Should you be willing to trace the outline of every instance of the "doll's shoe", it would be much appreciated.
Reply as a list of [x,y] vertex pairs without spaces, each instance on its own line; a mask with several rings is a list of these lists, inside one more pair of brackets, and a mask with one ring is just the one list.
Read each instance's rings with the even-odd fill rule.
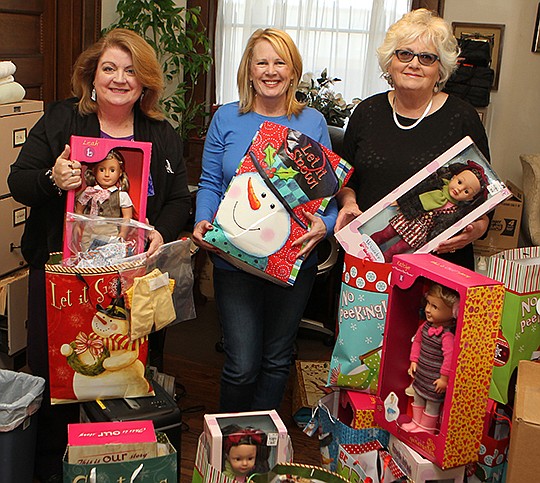
[[409,422],[402,425],[401,426],[402,429],[408,432],[416,432],[423,431],[420,426],[424,412],[424,406],[418,406],[413,404],[411,405],[412,411],[412,420]]
[[411,421],[402,425],[401,424],[401,428],[405,431],[410,432],[415,432],[422,431],[422,430],[416,421],[412,420]]
[[424,411],[422,415],[421,421],[419,425],[420,431],[427,432],[433,434],[436,432],[439,415],[429,415]]

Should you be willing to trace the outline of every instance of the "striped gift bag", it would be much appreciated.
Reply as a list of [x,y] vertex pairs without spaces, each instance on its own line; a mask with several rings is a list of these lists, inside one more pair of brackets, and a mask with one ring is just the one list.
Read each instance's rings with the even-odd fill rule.
[[496,347],[492,380],[490,388],[489,397],[504,404],[513,399],[512,394],[515,389],[515,379],[517,375],[517,368],[519,360],[528,359],[538,359],[540,355],[540,309],[539,305],[540,295],[540,246],[513,249],[501,252],[494,255],[488,259],[488,276],[503,283],[506,289],[502,320]]

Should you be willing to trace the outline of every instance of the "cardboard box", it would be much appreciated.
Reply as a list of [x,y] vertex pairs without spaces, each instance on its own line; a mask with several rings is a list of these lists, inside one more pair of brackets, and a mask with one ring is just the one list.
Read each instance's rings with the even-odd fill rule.
[[68,443],[67,462],[71,464],[94,465],[106,463],[125,462],[157,457],[157,441],[153,423],[150,419],[141,421],[123,421],[68,424]]
[[487,276],[504,283],[506,290],[501,325],[497,338],[493,372],[489,393],[489,397],[504,404],[513,399],[518,361],[523,360],[528,360],[540,357],[538,353],[540,345],[540,314],[538,306],[538,302],[540,295],[540,247],[525,247],[497,253],[488,259]]
[[[68,190],[66,200],[66,212],[75,213],[75,202],[77,194],[86,188],[84,173],[91,165],[104,160],[112,149],[117,150],[124,158],[124,170],[127,174],[129,181],[129,195],[133,203],[134,220],[145,223],[149,181],[152,143],[146,142],[132,141],[115,139],[70,136],[71,159],[79,161],[82,165],[82,186],[77,190]],[[72,231],[66,227],[64,239],[63,258],[67,259],[74,254],[72,248]]]
[[314,140],[299,132],[281,125],[265,121],[260,127],[229,184],[212,222],[214,229],[205,233],[204,240],[222,250],[218,254],[240,269],[283,286],[293,285],[303,260],[296,258],[302,246],[292,246],[293,242],[307,233],[309,222],[304,212],[323,214],[330,200],[348,180],[352,173],[352,167],[342,158]]
[[415,483],[434,483],[438,482],[445,483],[462,483],[464,480],[465,467],[464,466],[443,470],[422,456],[393,435],[391,434],[389,444],[389,451],[396,462]]
[[540,363],[529,361],[520,361],[518,366],[517,385],[508,459],[507,483],[520,483],[538,481],[539,477],[540,445],[539,446],[540,435]]
[[[504,296],[504,286],[499,282],[429,254],[403,254],[394,256],[391,281],[392,289],[390,294],[375,412],[375,422],[429,460],[444,469],[462,466],[477,460],[480,441],[482,436],[487,402],[487,394],[492,371],[495,342],[500,322]],[[438,430],[435,434],[424,432],[407,432],[401,426],[410,421],[407,411],[409,400],[406,390],[410,383],[409,375],[411,341],[421,321],[420,312],[427,286],[434,282],[459,292],[460,299],[455,328],[454,345],[444,402],[441,408]]]
[[[443,241],[448,239],[510,196],[511,192],[499,178],[490,165],[469,137],[465,137],[451,148],[371,207],[334,235],[346,252],[360,258],[368,258],[373,261],[384,261],[385,251],[388,258],[389,249],[396,249],[396,243],[403,240],[410,242],[407,252],[428,253],[432,251]],[[438,208],[427,209],[422,207],[420,195],[429,192],[441,192],[445,180],[451,179],[454,170],[472,162],[482,170],[487,181],[483,196],[476,197],[472,202],[461,202],[450,207],[451,203],[440,204]],[[393,226],[401,235],[397,235],[392,238],[383,235],[382,231]],[[417,229],[425,226],[423,232]],[[404,253],[404,247],[398,253]]]
[[241,434],[245,429],[256,431],[261,440],[260,445],[262,450],[258,449],[257,457],[264,456],[266,471],[278,463],[283,463],[289,461],[289,441],[287,429],[276,410],[257,411],[238,413],[204,414],[204,433],[208,448],[209,463],[215,468],[221,471],[224,469],[224,461],[223,446],[226,438],[225,432],[233,426],[240,428],[236,434]]
[[299,427],[304,428],[312,417],[313,410],[317,405],[318,401],[326,394],[334,389],[325,387],[330,364],[328,361],[317,361],[295,360],[295,367],[292,397],[292,414],[295,421]]
[[504,250],[515,248],[518,246],[524,197],[523,191],[510,181],[506,180],[506,186],[511,190],[512,196],[502,202],[496,207],[486,236],[474,242],[474,250],[477,255],[484,256],[489,256]]
[[355,429],[361,429],[377,427],[374,421],[374,415],[376,399],[374,395],[348,390],[340,390],[340,403],[338,411],[338,417],[340,421]]

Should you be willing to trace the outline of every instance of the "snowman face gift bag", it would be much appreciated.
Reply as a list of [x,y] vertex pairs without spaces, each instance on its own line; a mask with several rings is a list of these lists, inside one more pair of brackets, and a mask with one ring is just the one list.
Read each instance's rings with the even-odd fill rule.
[[293,285],[303,260],[296,258],[301,247],[292,247],[292,243],[308,231],[309,223],[303,212],[315,214],[324,212],[330,200],[348,180],[352,173],[352,167],[338,155],[300,132],[281,125],[266,121],[261,125],[229,185],[213,220],[214,229],[206,233],[204,239],[221,250],[220,255],[239,268],[281,285]]

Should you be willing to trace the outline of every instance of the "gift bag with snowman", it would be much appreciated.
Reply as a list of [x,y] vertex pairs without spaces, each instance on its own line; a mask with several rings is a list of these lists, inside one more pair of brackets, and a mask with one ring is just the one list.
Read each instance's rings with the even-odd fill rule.
[[192,293],[193,278],[190,255],[190,240],[184,239],[163,245],[153,257],[147,257],[145,253],[117,264],[95,268],[67,266],[62,261],[62,253],[54,254],[46,266],[46,293],[51,404],[55,404],[113,398],[135,398],[154,394],[151,382],[147,379],[148,335],[170,324],[195,317]]
[[323,214],[330,200],[348,180],[353,168],[339,156],[317,142],[300,132],[281,125],[265,121],[260,127],[240,164],[225,193],[213,221],[214,229],[206,233],[204,239],[221,250],[220,255],[237,267],[281,285],[293,285],[303,260],[296,257],[302,247],[293,247],[292,243],[309,230],[309,222],[303,212]]

